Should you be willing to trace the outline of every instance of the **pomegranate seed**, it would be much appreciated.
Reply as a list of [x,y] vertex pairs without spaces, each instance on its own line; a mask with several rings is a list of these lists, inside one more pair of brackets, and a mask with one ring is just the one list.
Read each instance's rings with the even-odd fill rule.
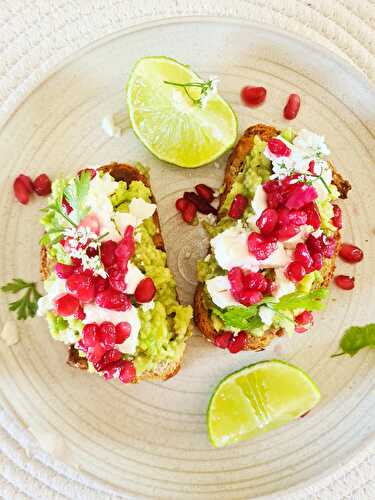
[[47,174],[41,174],[35,178],[33,182],[33,188],[37,195],[41,196],[45,196],[50,194],[51,192],[51,181]]
[[119,242],[115,250],[115,255],[118,263],[125,272],[129,261],[132,258],[135,252],[135,243],[133,235],[134,231],[133,227],[129,225],[125,230],[123,239]]
[[110,349],[105,352],[100,360],[95,366],[96,371],[101,371],[105,369],[108,365],[112,365],[112,366],[116,363],[120,362],[118,366],[122,367],[122,362],[123,354],[117,349]]
[[309,311],[306,310],[304,311],[295,317],[295,322],[299,325],[303,325],[312,324],[313,322],[313,314]]
[[119,375],[119,380],[124,383],[131,383],[135,380],[136,376],[136,369],[133,363],[133,362],[126,360],[124,362]]
[[318,196],[316,189],[312,186],[302,183],[295,183],[292,192],[288,196],[285,203],[285,206],[290,209],[300,209],[305,205],[315,200]]
[[314,253],[313,255],[312,253],[313,265],[313,269],[318,271],[322,269],[323,265],[323,255],[320,253]]
[[80,306],[77,311],[74,315],[74,318],[79,320],[82,321],[86,318],[86,315],[83,308]]
[[295,328],[295,332],[299,334],[306,333],[308,330],[308,328],[301,326],[296,326]]
[[266,196],[268,209],[269,208],[276,209],[283,203],[283,198],[281,193],[276,191],[271,191],[273,192],[268,192]]
[[248,200],[245,196],[241,194],[237,194],[234,198],[228,212],[228,215],[232,218],[237,219],[241,218],[248,205]]
[[234,296],[239,293],[244,289],[243,277],[244,277],[242,270],[240,267],[235,267],[231,269],[230,269],[228,273],[228,279],[230,283],[230,289]]
[[15,180],[13,184],[13,186],[14,194],[16,198],[20,203],[25,205],[29,203],[30,193],[27,186],[20,176],[18,176]]
[[177,210],[181,212],[183,212],[185,209],[188,203],[188,202],[185,198],[181,197],[182,198],[177,199],[175,205]]
[[57,263],[55,267],[55,271],[58,277],[62,279],[66,279],[67,278],[74,273],[75,266],[70,265],[66,265],[62,263]]
[[[99,371],[103,374],[103,378],[107,381],[119,376],[121,368],[122,368],[123,364],[123,360],[121,360],[108,364],[102,364],[102,360],[106,356],[104,355],[101,361],[98,363],[94,365],[97,371]],[[112,351],[108,351],[104,354],[106,354]]]
[[69,203],[64,196],[62,200],[62,205],[66,213],[67,214],[69,215],[72,211],[73,209]]
[[301,210],[291,210],[288,215],[289,221],[289,222],[298,226],[300,226],[306,224],[308,220],[308,216],[306,212]]
[[33,191],[34,190],[32,181],[30,177],[26,175],[22,174],[21,174],[17,177],[22,181],[29,192],[31,194]]
[[322,234],[323,240],[323,249],[322,253],[324,257],[329,258],[330,258],[334,255],[336,248],[336,242],[334,238],[332,237],[323,237],[323,235]]
[[106,348],[99,342],[100,343],[96,343],[93,347],[89,347],[87,351],[87,357],[89,361],[95,364],[96,363],[100,362],[100,361],[105,353],[106,352]]
[[297,226],[293,224],[288,224],[277,229],[276,234],[277,239],[282,242],[286,241],[295,236],[300,232],[300,228]]
[[256,224],[262,234],[266,234],[267,235],[273,232],[278,222],[278,214],[275,209],[267,208],[262,213],[256,222]]
[[126,288],[125,279],[125,271],[117,264],[115,264],[115,265],[108,269],[107,270],[108,277],[110,286],[115,290],[119,291],[120,292],[124,292]]
[[100,248],[100,254],[102,262],[105,267],[109,267],[113,265],[115,263],[116,259],[115,251],[117,247],[117,243],[115,241],[111,240],[107,240],[107,241],[102,242]]
[[276,138],[271,138],[268,142],[268,148],[273,155],[277,157],[289,157],[291,153],[291,149],[281,140]]
[[65,294],[55,299],[55,306],[57,314],[64,317],[71,316],[77,313],[80,306],[79,302],[77,298],[70,294]]
[[120,311],[124,311],[128,310],[131,306],[131,302],[129,298],[126,294],[120,292],[109,288],[109,289],[103,291],[98,293],[95,299],[95,303],[100,307],[112,310]]
[[269,284],[267,279],[259,272],[250,272],[246,274],[243,277],[244,288],[251,290],[254,290],[259,291],[263,293],[267,291]]
[[80,177],[82,173],[89,172],[91,177],[90,181],[91,180],[96,177],[97,173],[95,169],[89,168],[84,168],[79,171],[77,175]]
[[293,262],[288,265],[288,266],[285,272],[286,277],[291,281],[294,282],[298,282],[302,280],[306,274],[306,271],[304,267],[301,263],[297,262]]
[[80,221],[78,228],[79,227],[85,227],[89,228],[92,232],[98,235],[99,235],[100,231],[100,223],[98,218],[96,214],[92,213]]
[[351,290],[354,288],[355,284],[355,279],[356,278],[345,275],[339,275],[334,278],[334,280],[336,285],[340,288],[346,290]]
[[[93,277],[93,271],[90,269],[83,269],[83,266],[81,265],[76,265],[75,263],[74,267],[73,274],[77,275],[84,275],[89,277]],[[73,262],[73,259],[72,260]]]
[[193,203],[189,202],[187,202],[187,204],[185,208],[182,213],[183,220],[187,223],[190,224],[193,222],[196,216],[197,209],[195,205]]
[[318,237],[318,238],[310,234],[307,239],[306,243],[311,255],[315,254],[316,253],[322,254],[324,246],[323,242],[322,237]]
[[314,262],[305,243],[298,243],[296,246],[294,253],[294,257],[295,261],[301,263],[307,272],[311,272],[313,270],[313,266]]
[[94,279],[95,295],[100,292],[106,290],[110,285],[108,280],[100,276],[95,276]]
[[347,262],[352,263],[356,263],[361,262],[364,256],[363,251],[358,247],[351,244],[346,243],[342,244],[342,245],[340,249],[339,256],[344,260]]
[[100,324],[99,329],[100,329],[101,341],[104,346],[108,349],[113,349],[115,345],[116,341],[116,330],[114,324],[108,321]]
[[257,106],[263,103],[266,98],[267,92],[266,88],[260,87],[244,86],[241,91],[241,98],[243,103],[247,106],[252,107]]
[[233,336],[229,343],[228,348],[228,350],[232,353],[237,353],[243,350],[246,346],[247,339],[247,335],[245,331],[241,331],[235,336]]
[[259,291],[255,290],[244,290],[238,294],[235,298],[243,305],[247,307],[255,304],[260,302],[263,298],[263,294]]
[[258,233],[253,232],[249,234],[247,242],[249,252],[255,256],[257,260],[265,260],[276,250],[277,246],[277,241],[275,237],[269,236],[264,236]]
[[262,185],[263,189],[266,193],[276,192],[280,190],[281,186],[279,181],[277,180],[271,180],[267,181]]
[[185,192],[183,197],[191,203],[194,204],[199,212],[203,214],[212,214],[216,215],[217,213],[217,209],[210,205],[206,199],[200,196],[194,192]]
[[233,336],[232,332],[228,331],[215,335],[214,340],[214,345],[222,349],[226,349],[228,346]]
[[289,219],[290,212],[288,208],[283,207],[278,210],[278,222],[279,226],[284,226],[290,223],[290,217]]
[[320,228],[321,221],[319,212],[315,203],[308,203],[304,208],[307,218],[306,223],[311,226],[316,230]]
[[333,212],[334,214],[331,220],[331,222],[338,230],[342,228],[342,213],[341,209],[337,204],[333,204]]
[[116,344],[121,344],[130,337],[131,333],[131,327],[130,323],[129,323],[125,321],[118,323],[115,328],[116,332]]
[[92,247],[88,247],[86,250],[86,255],[91,258],[97,256],[98,254],[98,250]]
[[313,160],[312,159],[309,163],[308,167],[308,171],[313,174],[315,174],[315,161]]
[[92,347],[101,340],[99,326],[95,323],[91,323],[85,325],[82,331],[82,342],[85,347]]
[[289,95],[288,100],[284,108],[283,114],[285,119],[291,120],[295,118],[299,112],[301,99],[300,99],[299,95],[293,93]]
[[195,186],[196,193],[197,192],[200,197],[205,199],[208,203],[212,202],[214,198],[214,190],[210,187],[204,184],[199,184]]
[[137,303],[146,303],[150,301],[155,297],[156,289],[153,281],[150,277],[146,277],[139,282],[135,291],[134,296]]
[[92,276],[88,276],[84,274],[73,274],[69,276],[66,282],[66,286],[70,293],[82,302],[85,303],[89,303],[93,301],[95,297],[95,290],[94,281]]

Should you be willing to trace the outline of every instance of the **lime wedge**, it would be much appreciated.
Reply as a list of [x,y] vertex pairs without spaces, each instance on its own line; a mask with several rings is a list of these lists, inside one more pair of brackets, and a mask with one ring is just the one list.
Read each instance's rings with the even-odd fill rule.
[[[135,66],[130,76],[127,87],[127,101],[131,123],[134,131],[145,146],[158,158],[181,167],[192,168],[198,167],[213,161],[220,156],[234,144],[237,134],[237,119],[230,106],[217,94],[212,94],[203,107],[189,98],[183,87],[163,83],[167,81],[182,84],[196,82],[204,82],[189,67],[167,57],[146,57],[139,60]],[[192,98],[196,99],[200,97],[200,88],[190,86],[188,91]]]
[[209,403],[207,418],[209,438],[215,447],[221,447],[238,442],[279,427],[304,414],[316,405],[320,399],[320,393],[318,387],[303,370],[282,361],[272,360],[250,365],[224,378],[217,387]]

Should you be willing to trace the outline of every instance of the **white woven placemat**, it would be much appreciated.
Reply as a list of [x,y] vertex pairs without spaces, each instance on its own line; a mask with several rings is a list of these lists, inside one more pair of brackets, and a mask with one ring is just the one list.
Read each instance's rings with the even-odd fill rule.
[[[375,4],[371,0],[134,0],[0,0],[0,104],[4,112],[11,112],[17,104],[53,67],[78,49],[99,38],[128,26],[152,19],[189,15],[209,15],[238,17],[275,26],[280,29],[304,36],[327,47],[349,60],[371,80],[375,82]],[[0,408],[0,496],[5,499],[113,499],[118,497],[104,490],[103,486],[58,462],[39,449],[35,441],[16,419],[5,410]],[[308,487],[292,491],[285,495],[277,495],[277,499],[375,499],[375,447],[367,447],[360,451],[352,462],[332,475]]]

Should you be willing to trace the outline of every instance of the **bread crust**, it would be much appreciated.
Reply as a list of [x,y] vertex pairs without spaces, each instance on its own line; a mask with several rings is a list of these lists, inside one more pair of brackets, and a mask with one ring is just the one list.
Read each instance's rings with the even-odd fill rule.
[[[111,163],[100,168],[101,171],[110,173],[116,181],[124,181],[127,183],[134,181],[142,181],[151,191],[151,201],[155,204],[155,199],[150,186],[149,179],[134,167],[127,164]],[[181,360],[170,362],[162,362],[152,371],[145,372],[133,382],[136,383],[142,380],[166,380],[177,374],[181,366]],[[72,343],[68,348],[67,364],[72,367],[78,368],[82,370],[87,370],[88,366],[87,359],[80,356],[78,351]],[[46,280],[50,274],[51,262],[49,263],[47,249],[42,245],[40,253],[40,271],[42,279]],[[165,251],[164,241],[162,236],[158,212],[156,209],[153,218],[157,230],[153,238],[156,248],[160,250]]]
[[[219,199],[219,209],[222,207],[231,189],[237,175],[242,171],[246,157],[253,148],[255,136],[259,136],[262,140],[267,141],[281,132],[273,127],[263,124],[257,124],[246,129],[228,159],[224,176],[223,187],[223,191]],[[194,321],[196,325],[209,342],[214,342],[215,336],[219,333],[214,327],[205,304],[203,283],[198,283],[194,297]],[[246,344],[244,350],[260,351],[265,349],[275,337],[283,336],[284,332],[283,329],[271,328],[266,331],[262,337],[257,337],[248,335]],[[340,198],[346,199],[349,191],[351,187],[350,183],[339,174],[331,162],[330,163],[333,173],[333,182],[336,186],[340,194]],[[323,286],[327,287],[332,280],[335,268],[335,259],[339,251],[341,239],[340,231],[336,231],[335,236],[337,242],[335,254],[331,260],[331,264],[325,273]],[[219,219],[225,216],[225,212],[219,211]]]

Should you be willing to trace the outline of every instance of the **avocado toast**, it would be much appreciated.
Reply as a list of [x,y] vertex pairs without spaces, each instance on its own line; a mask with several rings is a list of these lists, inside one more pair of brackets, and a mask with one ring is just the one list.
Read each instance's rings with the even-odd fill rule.
[[334,202],[338,198],[346,198],[351,186],[335,169],[328,159],[329,151],[322,137],[306,130],[296,133],[289,129],[281,132],[270,126],[260,124],[247,128],[228,159],[219,203],[218,216],[215,223],[205,225],[210,238],[210,249],[206,258],[198,263],[198,281],[194,301],[194,321],[207,340],[234,353],[243,350],[262,350],[276,337],[295,332],[302,333],[313,323],[312,311],[321,309],[327,294],[326,288],[331,281],[340,244],[341,210]]
[[137,168],[124,164],[113,164],[96,169],[85,169],[70,179],[59,179],[53,183],[52,194],[42,220],[45,232],[41,242],[41,272],[47,294],[39,300],[38,314],[46,317],[52,337],[68,345],[68,364],[83,369],[103,375],[105,379],[118,378],[125,383],[149,379],[167,379],[175,375],[179,370],[187,339],[190,335],[191,306],[180,306],[173,277],[167,266],[165,250],[155,200],[151,191],[147,171],[141,167]]

